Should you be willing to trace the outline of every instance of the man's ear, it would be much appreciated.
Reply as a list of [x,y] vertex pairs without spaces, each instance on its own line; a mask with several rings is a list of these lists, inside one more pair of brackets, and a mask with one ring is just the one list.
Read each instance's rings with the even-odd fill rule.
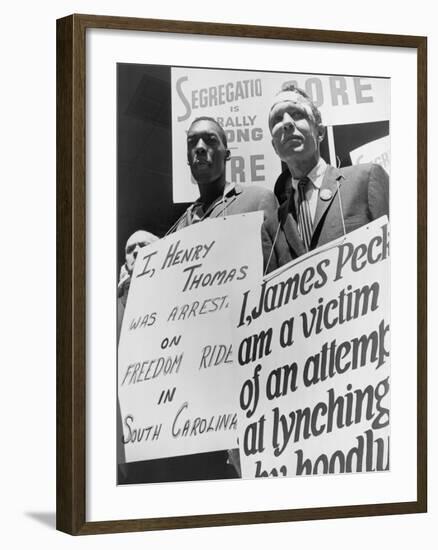
[[272,147],[273,145],[274,150],[278,156],[278,151],[276,146],[275,143],[274,139],[272,137],[271,141]]
[[230,160],[231,156],[231,153],[229,149],[226,149],[225,156],[225,161],[226,161]]
[[326,133],[326,128],[323,124],[319,124],[317,129],[318,135],[318,141],[321,142],[324,140]]

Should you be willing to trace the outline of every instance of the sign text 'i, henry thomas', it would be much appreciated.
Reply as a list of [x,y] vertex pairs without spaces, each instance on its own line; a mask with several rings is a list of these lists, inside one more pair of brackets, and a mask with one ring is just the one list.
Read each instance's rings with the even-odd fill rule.
[[204,221],[168,236],[144,249],[137,259],[123,321],[119,350],[118,373],[118,391],[122,420],[122,438],[127,462],[228,449],[237,446],[237,416],[238,398],[236,372],[233,366],[230,314],[230,287],[244,290],[262,279],[262,259],[260,242],[261,212]]

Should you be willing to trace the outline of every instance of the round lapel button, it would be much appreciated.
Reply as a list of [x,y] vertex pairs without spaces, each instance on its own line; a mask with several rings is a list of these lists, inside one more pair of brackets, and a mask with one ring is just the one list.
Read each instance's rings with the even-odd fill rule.
[[332,192],[328,189],[322,189],[320,192],[320,196],[321,200],[327,201],[331,199],[332,197]]

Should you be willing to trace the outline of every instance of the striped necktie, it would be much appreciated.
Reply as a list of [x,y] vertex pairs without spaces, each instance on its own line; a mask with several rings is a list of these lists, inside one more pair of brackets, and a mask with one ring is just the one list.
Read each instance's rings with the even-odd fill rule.
[[307,251],[309,251],[312,237],[313,226],[309,203],[306,197],[306,189],[311,180],[307,177],[300,179],[298,185],[298,194],[299,198],[298,205],[298,223],[302,239],[306,247]]

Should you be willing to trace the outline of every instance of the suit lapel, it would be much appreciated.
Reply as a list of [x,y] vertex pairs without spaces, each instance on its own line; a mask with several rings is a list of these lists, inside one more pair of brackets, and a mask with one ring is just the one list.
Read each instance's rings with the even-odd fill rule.
[[[332,166],[328,165],[320,188],[318,198],[315,215],[313,226],[313,232],[311,245],[314,246],[314,239],[319,233],[319,227],[328,209],[332,203],[338,191],[338,186],[337,182],[341,176],[340,171]],[[328,200],[324,200],[320,197],[325,195],[328,196]]]

